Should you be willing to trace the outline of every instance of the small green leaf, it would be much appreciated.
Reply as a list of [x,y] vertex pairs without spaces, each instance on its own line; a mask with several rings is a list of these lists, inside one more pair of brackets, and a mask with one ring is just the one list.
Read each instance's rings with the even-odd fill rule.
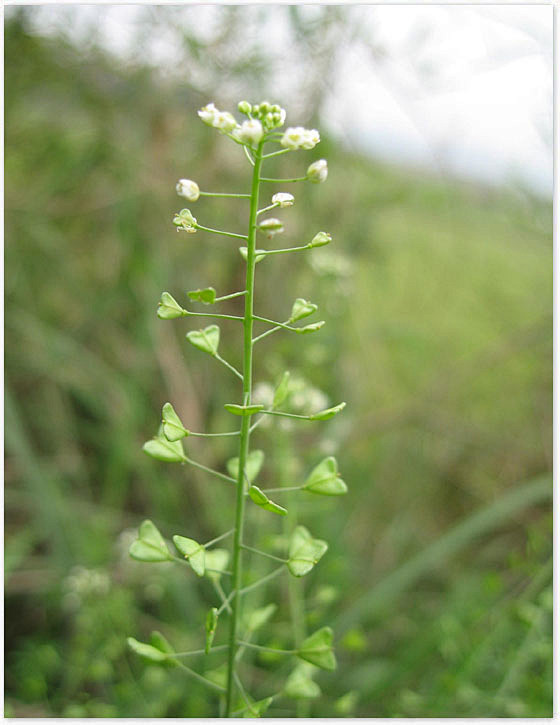
[[297,526],[291,536],[289,550],[289,559],[287,565],[290,572],[293,576],[300,577],[306,575],[322,557],[328,549],[328,545],[325,541],[313,538],[307,529],[303,526]]
[[339,477],[338,470],[338,465],[336,459],[332,456],[324,459],[311,471],[302,488],[316,494],[336,496],[345,494],[348,490],[344,481]]
[[[261,260],[265,258],[266,254],[262,254],[267,250],[263,250],[257,249],[254,251],[256,252],[255,257],[255,263],[257,263],[261,261]],[[241,247],[240,246],[239,251],[242,257],[246,262],[247,259],[247,247]]]
[[252,703],[243,716],[245,718],[257,718],[261,716],[268,708],[273,701],[273,697],[268,697],[266,698]]
[[290,371],[285,371],[274,392],[273,402],[272,407],[274,409],[281,405],[286,400],[289,390]]
[[215,634],[218,622],[218,608],[212,607],[208,612],[206,617],[205,626],[206,635],[205,648],[205,654],[209,654],[211,647]]
[[127,643],[129,648],[137,654],[152,662],[158,663],[165,662],[168,658],[166,654],[159,649],[153,646],[139,641],[132,637],[127,637]]
[[311,699],[319,697],[321,693],[319,685],[311,679],[311,674],[316,669],[306,662],[300,662],[288,677],[286,683],[284,690],[284,694],[289,697],[295,699]]
[[168,654],[175,654],[174,649],[164,636],[158,631],[153,631],[150,636],[150,645],[151,645],[162,652]]
[[131,545],[129,549],[129,553],[132,558],[139,561],[148,562],[159,562],[172,560],[172,557],[161,534],[151,520],[145,520],[139,528],[138,537]]
[[188,290],[187,294],[191,300],[204,303],[205,304],[214,304],[216,299],[216,290],[212,287],[208,287],[206,288],[189,291]]
[[173,535],[173,542],[176,548],[187,561],[198,576],[203,576],[205,572],[205,547],[192,539],[178,535]]
[[346,407],[346,403],[342,401],[342,403],[309,416],[309,420],[327,420],[333,417],[340,412]]
[[211,325],[203,329],[199,330],[190,331],[186,336],[190,343],[200,350],[214,356],[217,353],[220,339],[220,328],[216,325]]
[[157,314],[160,319],[173,319],[187,315],[187,311],[182,308],[173,297],[172,295],[167,292],[163,292],[159,301],[157,310]]
[[171,403],[168,402],[163,405],[162,412],[163,432],[168,441],[173,442],[177,441],[184,437],[189,435],[189,431],[185,429],[179,417],[175,411]]
[[247,632],[254,632],[268,622],[277,609],[277,604],[272,603],[260,608],[247,612],[244,619],[244,626]]
[[224,408],[229,412],[235,415],[242,416],[249,416],[257,413],[264,409],[265,406],[261,404],[257,405],[249,405],[245,406],[236,404],[224,404]]
[[227,685],[227,661],[217,667],[210,670],[205,670],[205,675],[208,679],[221,687],[225,689]]
[[164,462],[181,462],[186,460],[182,445],[180,441],[171,442],[164,437],[157,436],[143,444],[143,451],[151,457]]
[[332,240],[332,236],[328,233],[322,231],[317,233],[314,237],[311,242],[309,242],[307,246],[310,248],[314,248],[323,246],[329,244]]
[[344,717],[351,717],[358,703],[359,697],[359,692],[356,690],[351,690],[339,698],[334,702],[334,708],[338,714]]
[[302,659],[316,666],[326,670],[334,670],[336,667],[336,661],[332,646],[333,640],[333,633],[331,627],[323,627],[305,639],[298,650],[297,655]]
[[294,303],[292,309],[290,318],[290,322],[294,322],[304,318],[314,313],[318,308],[316,304],[309,302],[302,298],[297,298]]
[[326,321],[318,321],[320,322],[313,323],[302,327],[294,328],[295,331],[299,334],[306,334],[311,333],[317,331],[323,327]]
[[252,485],[248,492],[250,497],[257,505],[266,510],[281,515],[287,515],[287,510],[269,499],[261,489],[256,486]]
[[[261,450],[254,450],[248,454],[245,467],[246,478],[250,484],[256,479],[262,467],[264,460],[264,452]],[[235,457],[227,461],[226,466],[227,470],[231,477],[237,480],[239,471],[239,458]]]
[[229,551],[224,549],[214,548],[205,552],[205,575],[210,579],[217,582],[220,578],[222,573],[226,568],[229,561]]

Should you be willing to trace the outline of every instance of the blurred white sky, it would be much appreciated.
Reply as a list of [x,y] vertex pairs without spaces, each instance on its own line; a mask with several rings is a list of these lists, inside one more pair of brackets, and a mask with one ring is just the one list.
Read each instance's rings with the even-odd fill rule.
[[[518,183],[544,195],[552,195],[553,11],[550,5],[348,5],[348,10],[385,53],[381,62],[361,42],[349,46],[339,64],[322,114],[329,129],[350,144],[386,160],[498,184]],[[64,18],[67,29],[78,41],[94,14],[98,21],[98,36],[102,43],[121,56],[132,55],[135,24],[141,6],[73,6],[73,22],[68,25],[67,6],[44,5],[36,26],[46,33]],[[270,30],[263,42],[282,53],[285,40],[281,6],[270,4]],[[145,49],[149,58],[164,68],[173,63],[176,51],[168,39],[156,39]],[[197,23],[200,34],[210,33],[218,5],[197,6]],[[313,14],[321,10],[310,4],[305,11]]]

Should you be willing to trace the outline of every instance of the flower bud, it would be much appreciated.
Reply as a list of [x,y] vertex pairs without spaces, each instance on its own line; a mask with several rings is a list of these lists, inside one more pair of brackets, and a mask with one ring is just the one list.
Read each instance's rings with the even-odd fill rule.
[[236,137],[244,143],[247,143],[251,145],[257,145],[263,137],[263,128],[261,122],[255,119],[244,121],[236,131]]
[[294,203],[294,198],[293,194],[280,192],[273,195],[272,199],[272,203],[277,205],[281,208],[292,206]]
[[328,167],[327,162],[324,158],[313,163],[308,167],[307,172],[307,178],[310,182],[315,183],[321,183],[327,180],[328,172]]
[[251,113],[252,108],[251,104],[246,101],[240,101],[238,104],[238,108],[239,112],[245,114],[243,115],[247,115]]
[[200,195],[200,191],[197,183],[191,180],[185,179],[180,179],[177,184],[176,187],[177,194],[191,202],[197,201]]
[[307,246],[311,248],[324,246],[328,244],[333,240],[330,234],[321,231],[321,232],[317,233],[312,240]]
[[196,230],[197,221],[192,214],[189,209],[182,209],[179,213],[175,215],[173,219],[173,223],[178,227],[177,231],[183,230],[189,233],[193,233],[197,231]]
[[263,233],[267,233],[270,237],[278,233],[281,233],[285,230],[281,221],[275,218],[270,218],[262,221],[259,225],[259,228]]

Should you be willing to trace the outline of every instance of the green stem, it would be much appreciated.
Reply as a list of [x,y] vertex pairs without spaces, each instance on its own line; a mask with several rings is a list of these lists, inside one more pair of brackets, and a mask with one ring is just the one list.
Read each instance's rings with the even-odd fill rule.
[[287,149],[282,149],[274,152],[268,153],[263,156],[264,159],[269,158],[293,151],[290,149],[285,148]]
[[274,332],[281,330],[286,323],[290,320],[286,321],[283,325],[278,325],[253,338],[253,344],[261,340]]
[[311,249],[312,248],[308,245],[299,246],[290,248],[283,248],[271,250],[262,250],[260,253],[264,255],[270,255],[287,253],[291,252],[302,251]]
[[274,560],[279,562],[286,563],[288,560],[276,556],[252,547],[242,544],[242,548],[246,550]]
[[236,644],[246,647],[263,651],[276,653],[290,655],[296,654],[297,650],[287,650],[263,646],[239,640]]
[[223,480],[227,481],[231,483],[236,483],[235,479],[219,472],[195,461],[187,457],[185,460],[185,462],[207,472],[212,474],[217,477]]
[[188,435],[196,437],[217,437],[238,436],[240,431],[235,431],[219,433],[200,433],[189,431]]
[[309,420],[310,416],[301,415],[297,414],[293,414],[280,411],[266,410],[260,410],[259,413],[284,417],[300,419],[305,420]]
[[274,203],[257,211],[257,216],[261,214],[271,210],[279,206],[279,203]]
[[223,534],[217,537],[216,537],[209,541],[204,544],[204,548],[206,548],[206,549],[224,539],[231,535],[234,531],[234,529],[231,529]]
[[284,323],[260,316],[254,315],[253,319],[257,321],[263,322],[277,326],[287,329],[291,331],[296,331],[298,328],[289,325]]
[[242,290],[244,291],[241,291],[218,297],[214,300],[215,303],[223,301],[237,297],[248,294],[246,290]]
[[183,670],[187,672],[191,676],[200,682],[213,689],[219,692],[225,692],[224,688],[218,685],[204,677],[198,673],[177,660],[176,661],[177,665]]
[[[232,563],[232,580],[231,584],[234,595],[231,601],[227,682],[225,715],[230,718],[233,712],[235,659],[237,648],[237,631],[241,599],[240,594],[242,575],[242,548],[245,496],[244,473],[249,449],[250,427],[251,416],[244,416],[241,423],[235,521]],[[262,150],[263,142],[261,141],[256,153],[252,179],[249,224],[247,241],[246,278],[246,289],[244,323],[243,396],[242,404],[246,405],[250,404],[252,388],[252,349],[254,285],[256,258],[255,252],[260,173],[262,162]]]
[[226,319],[242,321],[243,319],[242,317],[238,316],[216,313],[207,313],[195,312],[187,310],[183,310],[186,314],[182,315],[185,317],[195,316],[217,318],[222,319]]
[[284,571],[286,566],[282,565],[257,581],[250,585],[245,587],[238,592],[242,595],[245,594],[260,586],[265,583],[274,578],[283,571]]
[[200,196],[214,197],[229,198],[250,198],[250,194],[236,193],[225,193],[209,192],[199,191]]
[[289,183],[293,182],[306,181],[308,177],[301,177],[286,179],[280,179],[261,177],[260,181],[275,183]]
[[235,233],[225,231],[221,230],[218,230],[201,225],[197,223],[196,225],[196,229],[213,233],[217,234],[236,238],[247,239],[248,236]]
[[223,364],[235,374],[239,379],[243,380],[243,376],[234,366],[229,363],[224,359],[216,352],[213,356],[214,358]]

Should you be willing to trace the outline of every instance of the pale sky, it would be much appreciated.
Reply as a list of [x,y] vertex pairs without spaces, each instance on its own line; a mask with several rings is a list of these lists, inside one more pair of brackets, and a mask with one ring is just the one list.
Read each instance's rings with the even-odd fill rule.
[[[344,142],[374,156],[408,166],[423,167],[437,174],[451,174],[495,184],[521,184],[547,196],[552,194],[552,6],[539,5],[393,5],[349,6],[349,12],[357,13],[364,28],[371,27],[371,35],[385,49],[385,60],[375,63],[360,42],[349,46],[339,66],[322,114],[326,126]],[[129,56],[140,6],[75,6],[71,9],[73,20],[69,25],[62,5],[49,5],[38,10],[36,29],[48,33],[64,19],[65,28],[78,42],[94,14],[102,43],[123,57]],[[285,52],[285,29],[281,6],[270,4],[270,28],[266,34],[267,49]],[[163,68],[173,66],[175,49],[169,38],[155,38],[146,49],[147,58]],[[217,5],[196,6],[199,34],[211,33],[213,17],[221,10]],[[318,11],[317,6],[307,6],[310,14]]]

